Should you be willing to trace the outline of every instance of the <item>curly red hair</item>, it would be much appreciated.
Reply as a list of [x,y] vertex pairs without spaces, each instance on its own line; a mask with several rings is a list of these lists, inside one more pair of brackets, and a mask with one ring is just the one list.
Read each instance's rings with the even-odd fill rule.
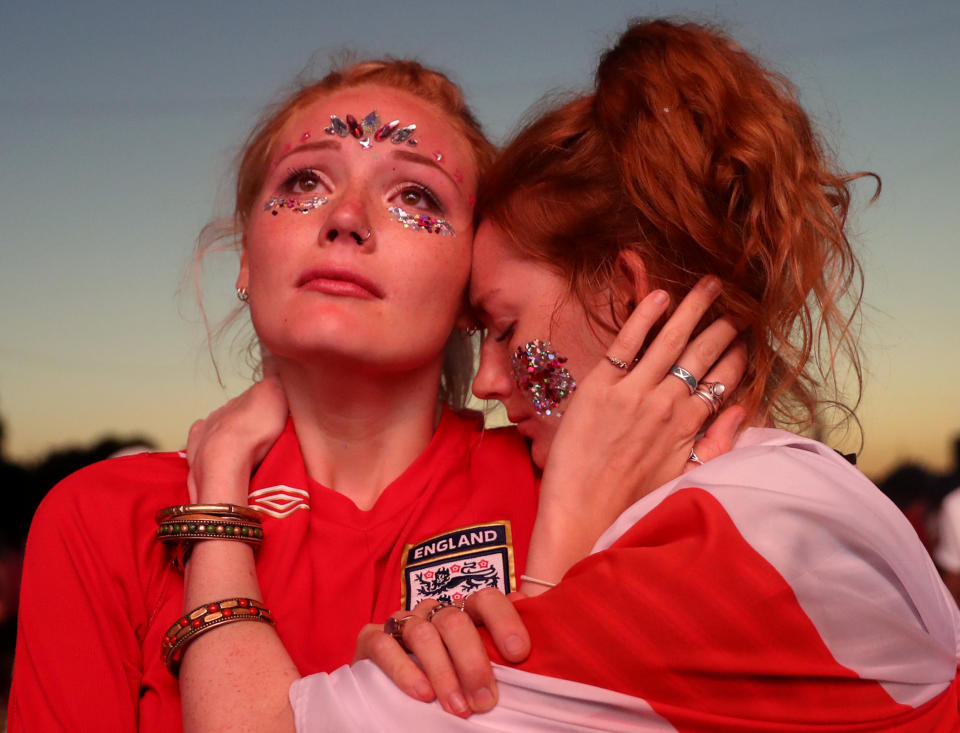
[[[571,290],[586,306],[589,294],[613,282],[620,252],[634,249],[644,261],[650,286],[666,289],[676,304],[701,276],[714,273],[724,284],[713,315],[725,313],[744,326],[750,361],[738,398],[753,418],[801,428],[816,424],[825,386],[837,387],[834,367],[841,353],[851,362],[860,395],[861,371],[854,329],[862,285],[861,270],[844,230],[850,202],[849,182],[863,175],[837,171],[787,80],[769,71],[729,38],[705,26],[659,20],[631,25],[599,63],[594,94],[573,99],[528,124],[505,149],[482,183],[477,214],[500,225],[521,252],[560,269],[569,280]],[[601,313],[592,313],[597,323],[611,324]]]

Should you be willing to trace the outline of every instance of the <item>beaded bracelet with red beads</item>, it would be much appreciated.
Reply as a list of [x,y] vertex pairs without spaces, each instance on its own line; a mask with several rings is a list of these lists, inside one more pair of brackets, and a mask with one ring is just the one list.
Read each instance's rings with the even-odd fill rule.
[[255,621],[276,625],[269,610],[258,601],[247,598],[232,598],[200,606],[176,621],[167,631],[161,641],[161,658],[173,676],[177,676],[185,647],[198,636],[220,625],[238,621]]
[[158,539],[165,543],[178,543],[190,540],[223,539],[233,539],[260,546],[263,539],[263,530],[258,523],[235,520],[227,521],[220,517],[205,515],[188,515],[161,521],[156,532]]

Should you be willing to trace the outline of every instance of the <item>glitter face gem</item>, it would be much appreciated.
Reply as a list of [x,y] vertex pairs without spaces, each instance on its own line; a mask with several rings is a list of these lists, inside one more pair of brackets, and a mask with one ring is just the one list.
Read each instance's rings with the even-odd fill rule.
[[399,207],[391,206],[388,211],[394,219],[402,224],[406,228],[416,231],[422,231],[428,233],[439,234],[443,236],[454,236],[455,232],[453,227],[447,220],[431,217],[425,214],[412,214]]
[[576,383],[572,375],[563,365],[567,360],[556,352],[548,341],[534,339],[516,350],[511,356],[513,372],[516,383],[540,415],[554,415],[559,418],[562,414],[557,407],[576,390]]
[[281,197],[275,197],[268,200],[264,205],[264,211],[271,211],[272,215],[276,216],[281,209],[286,209],[305,214],[326,204],[328,201],[327,197],[313,197],[304,199],[300,199]]
[[364,149],[370,150],[373,142],[383,142],[389,139],[391,143],[396,144],[406,143],[411,146],[416,146],[419,142],[411,137],[416,129],[416,123],[400,128],[400,121],[396,120],[382,124],[377,111],[373,110],[360,120],[348,113],[345,120],[335,115],[330,116],[331,124],[323,131],[329,135],[336,135],[342,137],[353,136]]

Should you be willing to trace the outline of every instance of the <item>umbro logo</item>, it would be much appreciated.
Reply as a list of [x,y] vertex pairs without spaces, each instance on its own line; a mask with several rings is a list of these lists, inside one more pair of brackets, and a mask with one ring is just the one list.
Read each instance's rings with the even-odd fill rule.
[[256,490],[249,493],[248,500],[250,507],[276,518],[284,518],[299,510],[309,510],[309,493],[304,490],[281,485]]

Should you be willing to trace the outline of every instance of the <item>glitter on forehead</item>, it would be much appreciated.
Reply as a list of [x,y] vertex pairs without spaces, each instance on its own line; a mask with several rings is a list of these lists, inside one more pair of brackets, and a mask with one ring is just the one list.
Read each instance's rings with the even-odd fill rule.
[[353,136],[365,150],[371,150],[373,141],[379,143],[389,139],[391,143],[398,144],[405,143],[410,146],[415,146],[419,143],[412,136],[418,125],[410,124],[401,128],[399,119],[382,124],[377,111],[373,110],[360,120],[351,114],[345,115],[345,120],[336,115],[330,115],[331,124],[323,131],[329,135],[336,135],[340,137]]
[[286,209],[305,214],[326,204],[328,201],[327,197],[314,197],[303,199],[299,199],[283,197],[275,197],[268,200],[264,205],[264,211],[271,211],[272,215],[276,216],[281,209]]
[[416,231],[423,231],[427,233],[439,234],[443,236],[454,236],[455,232],[453,227],[448,220],[431,217],[425,214],[412,214],[399,207],[391,206],[388,211],[394,219],[402,224],[406,228]]
[[517,385],[534,407],[538,414],[561,416],[562,412],[558,410],[559,405],[576,390],[576,382],[571,374],[563,365],[568,360],[556,352],[548,341],[535,339],[518,348],[511,356],[514,377]]

